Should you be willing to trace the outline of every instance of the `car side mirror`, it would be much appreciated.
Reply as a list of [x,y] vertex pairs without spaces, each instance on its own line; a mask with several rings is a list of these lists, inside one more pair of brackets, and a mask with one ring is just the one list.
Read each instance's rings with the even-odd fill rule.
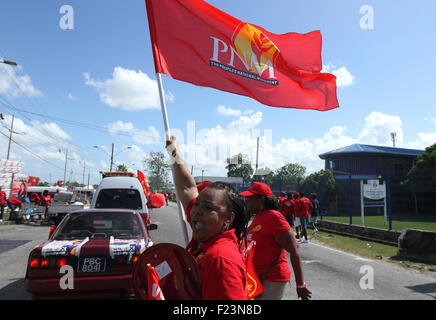
[[147,229],[148,231],[152,230],[156,230],[158,229],[158,225],[156,224],[149,224],[147,225]]

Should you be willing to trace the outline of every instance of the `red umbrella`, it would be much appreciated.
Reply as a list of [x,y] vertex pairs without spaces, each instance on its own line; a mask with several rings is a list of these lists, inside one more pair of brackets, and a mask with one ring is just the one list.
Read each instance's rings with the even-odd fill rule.
[[163,194],[159,193],[154,193],[150,201],[152,205],[157,208],[162,207],[165,203],[165,196]]

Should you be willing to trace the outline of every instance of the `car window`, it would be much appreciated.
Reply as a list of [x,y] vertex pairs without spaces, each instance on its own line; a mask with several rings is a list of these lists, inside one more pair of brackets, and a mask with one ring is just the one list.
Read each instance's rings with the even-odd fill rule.
[[140,195],[138,190],[132,189],[102,189],[99,193],[96,201],[95,208],[119,208],[137,210],[142,210],[142,203]]
[[143,238],[144,234],[137,216],[131,213],[119,213],[109,212],[97,213],[83,212],[81,213],[75,213],[68,216],[65,222],[60,225],[53,237],[53,240],[84,239],[87,237],[92,238],[109,238],[112,236],[118,239],[124,239]]

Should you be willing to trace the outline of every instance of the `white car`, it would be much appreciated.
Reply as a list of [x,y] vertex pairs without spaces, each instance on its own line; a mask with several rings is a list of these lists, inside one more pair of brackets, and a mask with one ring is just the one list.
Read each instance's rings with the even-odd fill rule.
[[149,211],[147,205],[147,200],[145,196],[143,188],[137,177],[133,173],[127,172],[107,172],[103,174],[103,178],[96,190],[91,203],[91,208],[100,209],[131,209],[139,212],[147,224],[149,223]]

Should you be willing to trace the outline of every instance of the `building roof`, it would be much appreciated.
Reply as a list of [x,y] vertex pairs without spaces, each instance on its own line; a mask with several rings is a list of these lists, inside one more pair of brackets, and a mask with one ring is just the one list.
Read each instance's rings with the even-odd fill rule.
[[364,154],[368,155],[385,156],[391,156],[408,157],[415,158],[425,150],[410,149],[379,146],[359,144],[354,144],[349,146],[341,148],[318,155],[321,159],[325,159],[333,156],[346,155],[354,155],[358,154],[360,155]]

